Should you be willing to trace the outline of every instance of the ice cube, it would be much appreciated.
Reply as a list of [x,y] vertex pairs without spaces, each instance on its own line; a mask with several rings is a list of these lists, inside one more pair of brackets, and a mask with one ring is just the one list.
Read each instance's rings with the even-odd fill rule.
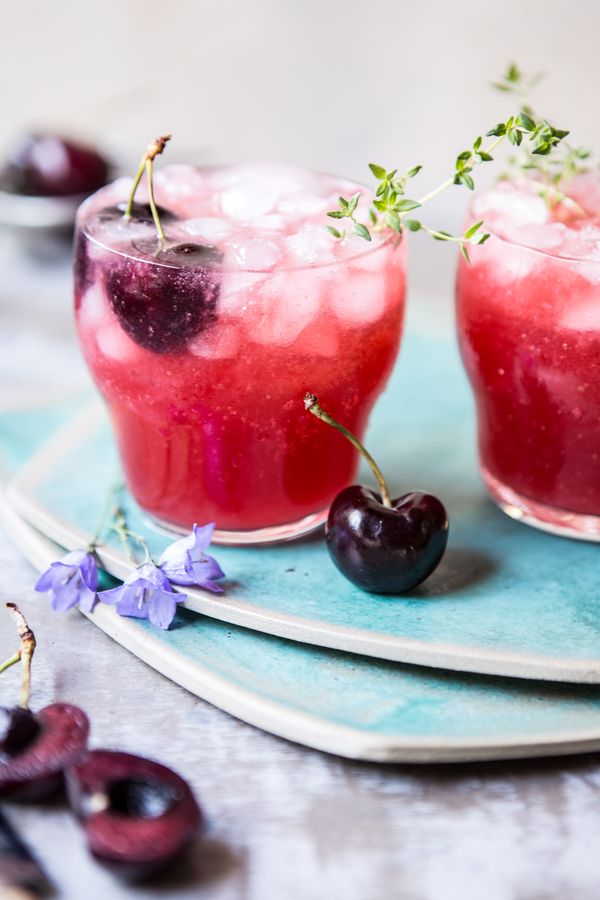
[[332,303],[334,311],[340,320],[350,325],[357,326],[365,325],[376,321],[382,314],[385,308],[386,294],[386,285],[384,273],[372,273],[354,268],[350,274],[346,268],[344,272],[340,271],[332,290]]
[[335,238],[326,230],[324,222],[307,223],[300,228],[300,230],[284,239],[284,243],[289,251],[292,262],[309,264],[333,262],[336,258]]
[[489,280],[490,284],[510,285],[514,282],[524,279],[530,275],[536,267],[543,265],[544,261],[542,256],[529,248],[509,243],[492,235],[484,245],[469,248],[472,273],[479,270],[481,279]]
[[261,344],[284,346],[290,346],[304,329],[316,320],[323,308],[328,283],[327,270],[313,269],[305,269],[273,274],[256,291],[256,303],[247,319],[249,339]]
[[543,251],[550,251],[559,247],[564,241],[567,230],[564,224],[558,223],[548,223],[544,224],[531,224],[518,227],[514,229],[511,236],[515,242],[536,249]]
[[293,352],[303,356],[317,356],[325,358],[332,358],[336,356],[340,347],[340,326],[334,316],[323,315],[305,327],[293,344]]
[[103,217],[101,213],[100,218],[90,224],[89,231],[92,239],[105,246],[113,246],[154,236],[155,228],[153,221],[137,221],[133,219],[129,220],[118,214]]
[[240,347],[240,339],[238,330],[234,325],[220,322],[215,327],[193,339],[188,345],[188,350],[196,356],[211,359],[229,359],[237,357]]
[[214,179],[221,192],[221,208],[227,217],[239,220],[249,220],[274,212],[280,198],[286,194],[304,190],[309,193],[315,182],[315,176],[298,167],[275,165],[250,165],[236,168],[215,175]]
[[232,225],[226,219],[215,217],[196,217],[198,218],[189,219],[182,223],[182,227],[184,231],[193,236],[202,238],[208,241],[221,240],[229,236],[232,231]]
[[218,310],[220,314],[242,315],[254,301],[254,289],[269,277],[266,273],[225,271],[223,273],[218,303]]
[[100,282],[95,282],[85,293],[82,297],[78,313],[78,323],[80,328],[84,330],[93,330],[103,324],[107,325],[113,322],[114,318],[102,286]]
[[320,197],[304,192],[294,192],[296,193],[286,194],[279,199],[277,207],[280,213],[289,218],[302,218],[313,217],[325,213],[330,210],[337,208],[338,204],[338,200],[337,196]]
[[112,360],[120,362],[130,362],[139,354],[139,346],[129,338],[115,321],[111,324],[101,326],[96,332],[95,336],[97,347],[104,356]]
[[261,231],[267,231],[280,232],[284,231],[286,224],[284,217],[276,213],[272,213],[267,215],[261,216],[251,220],[248,223],[253,229]]
[[600,216],[600,181],[596,174],[589,173],[577,176],[570,182],[568,190],[569,196],[587,212],[593,216]]
[[525,184],[508,182],[501,182],[494,188],[479,195],[473,205],[473,214],[478,219],[483,219],[488,227],[494,228],[494,224],[505,228],[530,224],[540,224],[549,221],[549,211],[545,202],[535,191],[535,186]]
[[560,322],[560,327],[571,330],[600,333],[600,297],[596,295],[582,302],[575,302],[562,318]]
[[272,269],[280,260],[282,256],[282,250],[274,241],[261,237],[240,237],[230,242],[229,247],[231,251],[231,260],[234,266],[255,271],[264,271]]

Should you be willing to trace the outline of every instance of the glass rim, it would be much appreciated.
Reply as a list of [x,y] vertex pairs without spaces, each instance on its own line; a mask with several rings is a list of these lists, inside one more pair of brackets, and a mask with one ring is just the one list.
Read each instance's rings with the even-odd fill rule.
[[[509,246],[514,247],[554,260],[589,265],[591,264],[600,266],[600,259],[587,256],[576,257],[572,256],[555,253],[550,250],[533,247],[526,243],[506,237],[498,233],[490,225],[487,229],[492,237]],[[600,238],[600,228],[599,230],[599,240]],[[485,221],[483,226],[485,229]]]
[[[478,199],[493,190],[493,186],[480,192],[474,197],[470,207],[470,212],[473,217],[473,222],[483,219],[482,231],[487,231],[496,239],[507,245],[520,248],[550,259],[574,263],[593,264],[600,264],[600,259],[587,256],[577,257],[555,252],[550,249],[545,249],[532,246],[525,241],[509,237],[495,230],[493,225],[487,225],[483,215],[476,212]],[[584,221],[597,222],[599,226],[598,235],[600,240],[600,216],[588,215]],[[570,227],[566,223],[558,221],[550,221],[543,223],[528,223],[537,224],[541,227],[557,224],[563,224],[566,228]],[[512,183],[534,182],[534,179],[527,179],[512,180]]]
[[[367,242],[365,249],[346,257],[338,258],[324,262],[304,263],[297,265],[281,265],[269,268],[254,268],[242,266],[228,266],[216,265],[210,269],[214,272],[271,275],[282,273],[340,267],[375,254],[383,249],[400,245],[406,245],[405,233],[399,234],[389,228],[389,234],[377,241]],[[76,232],[106,252],[139,262],[180,271],[186,266],[179,266],[160,260],[153,260],[144,255],[109,246],[89,233],[86,227],[86,222],[95,215],[101,213],[102,208],[94,209],[92,203],[101,192],[112,187],[120,179],[116,179],[85,199],[77,211]],[[320,170],[314,170],[299,166],[302,170],[320,176],[338,179],[363,192],[371,189],[362,182]],[[184,163],[200,171],[210,171],[232,169],[236,168],[236,164],[218,165],[196,165]],[[92,206],[93,211],[87,212],[87,206]],[[192,234],[188,243],[194,243]],[[186,243],[185,238],[176,243]],[[323,223],[325,230],[327,222]],[[269,232],[263,232],[267,237]],[[212,243],[204,246],[214,246]],[[254,231],[251,236],[259,232]],[[178,162],[171,165],[180,165]]]

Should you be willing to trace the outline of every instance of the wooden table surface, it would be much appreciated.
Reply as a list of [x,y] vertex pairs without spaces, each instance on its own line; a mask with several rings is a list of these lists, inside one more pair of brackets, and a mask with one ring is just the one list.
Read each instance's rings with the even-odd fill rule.
[[[600,815],[600,755],[593,755],[552,760],[453,766],[381,766],[351,762],[297,746],[246,725],[173,685],[118,646],[75,611],[55,617],[45,598],[34,594],[35,572],[10,542],[10,536],[0,532],[0,601],[19,601],[39,639],[33,672],[33,708],[58,699],[82,705],[92,720],[92,745],[126,750],[154,757],[176,769],[192,783],[209,821],[206,835],[178,870],[143,888],[126,888],[88,858],[79,826],[60,804],[45,807],[5,805],[8,816],[34,850],[58,888],[58,896],[74,900],[165,897],[222,900],[495,900],[594,900],[600,896],[600,855],[597,850]],[[34,265],[7,243],[0,246],[0,402],[18,402],[39,397],[40,393],[80,388],[86,378],[74,340],[70,311],[69,277],[67,264]],[[13,653],[17,643],[11,620],[0,611],[0,660]],[[0,676],[0,703],[11,704],[17,699],[18,673],[14,668]]]

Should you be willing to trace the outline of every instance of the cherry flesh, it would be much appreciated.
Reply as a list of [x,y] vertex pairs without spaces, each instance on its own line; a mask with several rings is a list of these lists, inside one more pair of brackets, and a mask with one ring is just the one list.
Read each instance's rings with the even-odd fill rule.
[[329,552],[336,566],[351,582],[366,591],[379,594],[398,594],[412,589],[424,581],[438,565],[445,551],[448,535],[448,520],[446,511],[441,501],[431,494],[416,492],[408,493],[392,501],[392,509],[384,505],[380,495],[366,487],[357,485],[343,489],[334,500],[329,512],[326,528],[326,541]]
[[178,244],[157,249],[156,240],[135,242],[133,247],[136,257],[116,256],[113,266],[106,278],[106,288],[110,303],[125,332],[141,346],[157,353],[175,352],[183,349],[189,340],[215,322],[220,283],[217,267],[222,255],[214,248],[193,244]]
[[171,862],[188,846],[200,831],[202,820],[200,809],[187,783],[170,769],[153,761],[129,754],[105,750],[94,750],[70,768],[66,774],[68,795],[72,807],[83,823],[90,851],[96,859],[123,877],[133,880],[140,880],[154,874]]
[[[85,752],[89,731],[89,721],[84,712],[76,706],[62,703],[57,703],[45,707],[35,717],[30,713],[37,726],[35,732],[30,722],[26,726],[21,716],[11,716],[7,730],[9,747],[0,758],[0,798],[15,800],[40,800],[52,796],[60,790],[64,782],[63,773],[66,768],[76,762]],[[15,736],[15,727],[19,733]]]
[[91,148],[59,136],[50,134],[29,136],[15,148],[4,171],[1,179],[4,187],[14,192],[31,195],[54,197],[92,193],[107,183],[109,175],[109,166],[106,160],[97,152]]

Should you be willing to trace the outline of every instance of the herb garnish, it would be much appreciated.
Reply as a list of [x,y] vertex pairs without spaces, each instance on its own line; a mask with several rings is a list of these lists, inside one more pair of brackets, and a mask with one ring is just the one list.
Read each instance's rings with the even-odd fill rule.
[[[377,182],[373,204],[369,212],[370,226],[358,220],[356,213],[361,194],[357,193],[348,199],[340,196],[338,208],[327,213],[329,217],[340,220],[346,218],[352,223],[352,232],[369,242],[372,238],[371,231],[389,228],[401,235],[405,226],[410,232],[424,231],[436,240],[458,243],[464,257],[469,260],[468,246],[483,244],[490,235],[481,231],[484,222],[478,222],[466,229],[463,234],[456,236],[444,231],[433,229],[414,217],[408,218],[409,213],[421,207],[452,185],[462,185],[470,190],[474,189],[473,171],[478,165],[493,161],[494,150],[505,140],[517,147],[527,144],[529,168],[540,168],[531,162],[532,159],[548,156],[570,132],[554,127],[545,119],[537,119],[525,101],[528,91],[539,81],[540,75],[526,79],[515,65],[511,65],[503,79],[495,85],[501,91],[515,94],[523,101],[519,112],[487,131],[485,136],[495,139],[484,145],[484,137],[478,136],[473,142],[471,148],[460,152],[456,158],[453,172],[444,182],[418,199],[412,199],[406,196],[407,183],[421,171],[421,166],[415,166],[402,175],[398,173],[398,169],[386,170],[383,166],[372,163],[368,165]],[[328,229],[335,238],[342,239],[347,235],[345,231],[330,225]],[[570,166],[574,170],[582,156],[570,156]],[[549,178],[543,182],[543,187],[554,182]]]

